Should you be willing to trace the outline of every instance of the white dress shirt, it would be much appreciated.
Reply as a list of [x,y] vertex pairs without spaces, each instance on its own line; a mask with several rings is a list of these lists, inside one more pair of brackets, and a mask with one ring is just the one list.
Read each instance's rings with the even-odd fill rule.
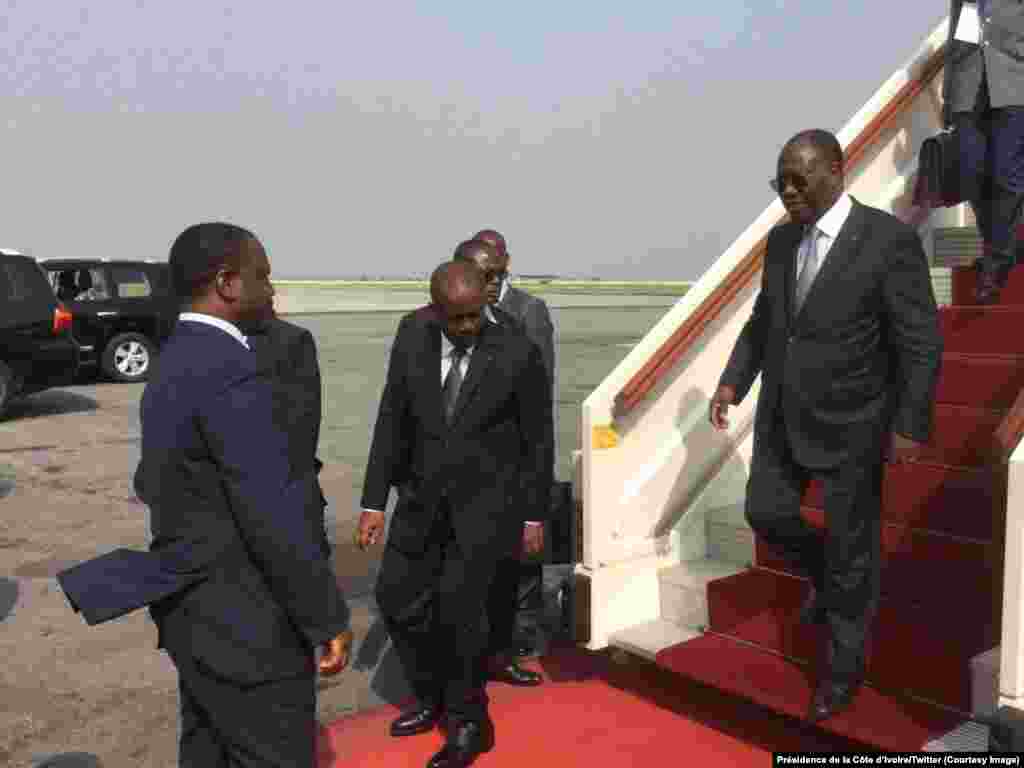
[[817,230],[819,240],[817,245],[818,259],[817,272],[820,273],[828,253],[839,234],[852,209],[852,202],[848,194],[844,192],[828,211],[819,219],[817,223],[809,228],[802,239],[797,251],[796,276],[800,275],[804,264],[811,249],[812,237]]
[[187,312],[179,313],[179,321],[202,323],[220,329],[233,337],[241,343],[246,349],[250,349],[247,337],[243,334],[237,326],[220,318],[205,313]]

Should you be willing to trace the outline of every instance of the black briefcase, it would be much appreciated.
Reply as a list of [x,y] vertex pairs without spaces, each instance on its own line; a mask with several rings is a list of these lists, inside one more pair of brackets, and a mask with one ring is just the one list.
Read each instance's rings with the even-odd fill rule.
[[940,133],[923,141],[919,153],[918,168],[913,197],[914,204],[918,206],[933,207],[946,207],[961,204],[966,198],[962,175],[958,132],[955,128]]

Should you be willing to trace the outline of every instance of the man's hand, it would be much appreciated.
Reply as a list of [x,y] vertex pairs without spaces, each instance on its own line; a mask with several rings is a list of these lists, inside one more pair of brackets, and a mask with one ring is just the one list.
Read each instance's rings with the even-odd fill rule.
[[735,400],[735,391],[733,387],[728,385],[720,385],[711,400],[709,410],[709,418],[711,423],[716,429],[721,430],[728,428],[729,422],[726,416],[730,405],[734,404]]
[[544,545],[544,529],[543,524],[525,524],[523,532],[523,554],[527,557],[531,557],[536,555],[543,551]]
[[371,511],[364,510],[360,516],[355,538],[355,545],[364,552],[368,547],[376,544],[383,535],[385,524],[385,516],[383,512]]
[[888,458],[892,463],[913,462],[918,460],[922,452],[924,445],[896,432],[891,433],[888,449]]
[[323,676],[329,676],[338,674],[348,666],[353,638],[353,633],[349,629],[321,646],[322,655],[318,665],[318,671]]

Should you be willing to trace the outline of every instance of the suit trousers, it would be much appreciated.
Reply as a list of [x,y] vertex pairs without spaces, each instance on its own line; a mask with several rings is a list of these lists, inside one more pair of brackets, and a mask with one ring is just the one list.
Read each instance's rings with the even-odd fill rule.
[[486,601],[496,567],[495,558],[484,549],[464,546],[455,535],[447,502],[442,500],[424,552],[416,555],[401,551],[390,544],[385,548],[376,588],[377,601],[405,674],[419,702],[445,707],[450,718],[457,721],[480,721],[487,717],[484,658],[488,635]]
[[178,671],[180,712],[179,768],[316,768],[317,714],[315,680],[312,664],[309,675],[255,685],[242,686],[221,676],[188,651],[183,649],[167,650]]
[[499,561],[488,598],[487,609],[489,628],[488,656],[500,656],[513,653],[528,642],[526,636],[536,631],[540,611],[543,563],[536,561],[523,562],[517,556]]
[[[863,673],[868,631],[878,603],[880,574],[881,492],[882,466],[881,451],[857,457],[829,470],[811,470],[794,462],[781,420],[774,429],[756,434],[753,465],[747,487],[746,518],[759,537],[811,580],[825,609],[829,631],[828,661],[833,681],[856,682]],[[826,532],[824,538],[800,516],[801,496],[812,478],[823,483]]]
[[993,109],[988,108],[987,88],[983,85],[979,94],[977,107],[972,112],[958,112],[953,116],[959,139],[962,179],[965,192],[975,214],[980,234],[991,252],[984,257],[994,267],[1008,268],[1013,266],[1016,247],[1016,232],[1024,190],[1024,106],[1012,106]]

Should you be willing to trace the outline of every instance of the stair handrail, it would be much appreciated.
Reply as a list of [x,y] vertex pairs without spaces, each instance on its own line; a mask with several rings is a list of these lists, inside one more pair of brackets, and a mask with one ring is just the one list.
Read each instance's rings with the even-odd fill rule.
[[998,464],[1005,464],[1009,462],[1010,457],[1017,447],[1024,432],[1024,387],[1018,393],[1010,409],[1004,416],[994,434],[994,461]]
[[[622,414],[628,413],[641,402],[688,351],[705,330],[750,282],[762,267],[768,236],[764,235],[697,308],[650,357],[615,396],[615,410]],[[900,112],[911,104],[929,86],[944,64],[946,44],[942,44],[920,66],[918,73],[899,89],[880,112],[865,126],[844,151],[844,172],[852,170],[876,139],[885,131],[893,126]],[[1017,440],[1024,431],[1024,402],[1020,402],[1020,417],[1017,423]],[[776,223],[783,223],[788,217],[784,215]]]

